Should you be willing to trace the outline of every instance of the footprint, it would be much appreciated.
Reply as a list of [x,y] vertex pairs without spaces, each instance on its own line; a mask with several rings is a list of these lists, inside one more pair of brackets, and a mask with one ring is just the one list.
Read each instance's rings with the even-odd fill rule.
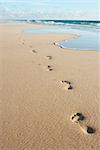
[[70,117],[71,121],[74,123],[78,123],[79,126],[82,131],[86,134],[91,134],[95,133],[95,129],[89,126],[82,124],[82,122],[85,118],[82,113],[76,113]]
[[72,89],[71,82],[64,80],[60,81],[60,83],[64,85],[65,89],[68,90]]
[[53,71],[53,68],[49,65],[48,65],[46,70],[49,71]]
[[36,50],[32,50],[33,53],[37,53]]
[[54,42],[53,45],[58,45],[58,43],[56,42]]
[[82,113],[75,113],[75,114],[70,117],[72,118],[70,118],[72,122],[77,123],[80,121],[83,121],[85,118]]
[[46,59],[51,60],[52,58],[52,56],[46,56]]
[[89,126],[85,125],[82,125],[79,121],[79,126],[82,131],[86,134],[89,135],[95,133],[95,129]]

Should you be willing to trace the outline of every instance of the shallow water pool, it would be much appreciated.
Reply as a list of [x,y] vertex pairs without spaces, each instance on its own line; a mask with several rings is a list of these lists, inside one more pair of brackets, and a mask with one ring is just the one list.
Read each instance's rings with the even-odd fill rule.
[[88,31],[82,30],[72,29],[64,27],[60,27],[62,28],[38,28],[28,29],[23,32],[25,32],[37,34],[42,34],[40,33],[45,34],[75,34],[80,36],[78,38],[74,38],[62,41],[57,45],[62,46],[60,47],[65,48],[77,50],[100,50],[100,32]]

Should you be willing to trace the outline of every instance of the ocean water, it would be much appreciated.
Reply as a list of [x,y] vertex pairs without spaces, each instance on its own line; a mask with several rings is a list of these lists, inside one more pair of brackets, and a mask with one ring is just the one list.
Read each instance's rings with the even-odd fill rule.
[[[42,33],[46,34],[47,33],[51,34],[53,33],[60,34],[58,33],[70,34],[74,34],[79,35],[79,37],[74,39],[73,37],[73,39],[65,40],[57,44],[63,48],[65,48],[77,50],[100,50],[100,21],[94,21],[74,20],[23,20],[28,23],[39,24],[46,24],[52,26],[54,26],[54,28],[37,28],[39,29],[34,28],[26,30],[24,31],[27,32],[35,33],[37,34]],[[17,22],[19,22],[18,19]]]
[[96,32],[100,31],[100,21],[85,20],[27,20],[27,22],[31,23],[40,24],[44,24],[56,26],[64,26],[65,27],[66,26],[67,28],[74,29],[87,30],[94,31],[98,31]]

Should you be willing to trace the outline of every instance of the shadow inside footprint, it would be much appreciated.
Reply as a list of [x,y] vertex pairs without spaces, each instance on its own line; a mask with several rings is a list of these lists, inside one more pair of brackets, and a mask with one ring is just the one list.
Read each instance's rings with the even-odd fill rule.
[[83,121],[85,118],[82,113],[76,113],[72,115],[71,118],[72,122],[79,123],[79,121]]
[[52,67],[48,65],[48,68],[50,68]]
[[61,83],[71,84],[71,82],[70,81],[62,80]]
[[47,67],[47,71],[53,71],[53,69],[49,64]]
[[77,116],[79,116],[79,121],[83,121],[85,119],[85,115],[84,117],[82,113],[76,113]]
[[33,53],[37,53],[36,50],[32,50]]
[[92,134],[96,132],[97,131],[93,128],[89,126],[87,126],[87,132],[88,134]]
[[74,89],[73,88],[70,81],[64,80],[63,80],[59,82],[64,85],[65,85],[65,89],[68,90]]
[[50,60],[51,58],[52,60],[52,56],[46,56],[46,59]]
[[74,88],[70,85],[68,89],[69,90],[73,89]]
[[52,71],[54,69],[50,68],[49,71]]

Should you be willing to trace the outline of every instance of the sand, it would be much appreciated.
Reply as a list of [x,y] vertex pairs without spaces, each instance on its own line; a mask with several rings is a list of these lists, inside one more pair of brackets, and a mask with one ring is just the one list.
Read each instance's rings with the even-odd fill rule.
[[[0,98],[0,142],[1,150],[99,150],[100,146],[99,140],[100,134],[100,114],[99,87],[99,66],[100,52],[96,51],[78,51],[62,49],[52,43],[56,42],[61,41],[65,39],[74,37],[76,35],[54,34],[30,34],[22,32],[23,28],[24,29],[35,27],[46,27],[42,25],[20,24],[0,24]],[[85,116],[84,123],[86,125],[88,125],[94,128],[96,132],[92,135],[88,135],[84,134],[77,124],[75,124],[70,120],[70,116],[76,112],[80,112]],[[64,86],[59,81],[66,80],[71,82],[72,90],[65,90]],[[46,71],[49,65],[52,69],[51,71]],[[51,56],[52,59],[46,59],[46,56]]]

